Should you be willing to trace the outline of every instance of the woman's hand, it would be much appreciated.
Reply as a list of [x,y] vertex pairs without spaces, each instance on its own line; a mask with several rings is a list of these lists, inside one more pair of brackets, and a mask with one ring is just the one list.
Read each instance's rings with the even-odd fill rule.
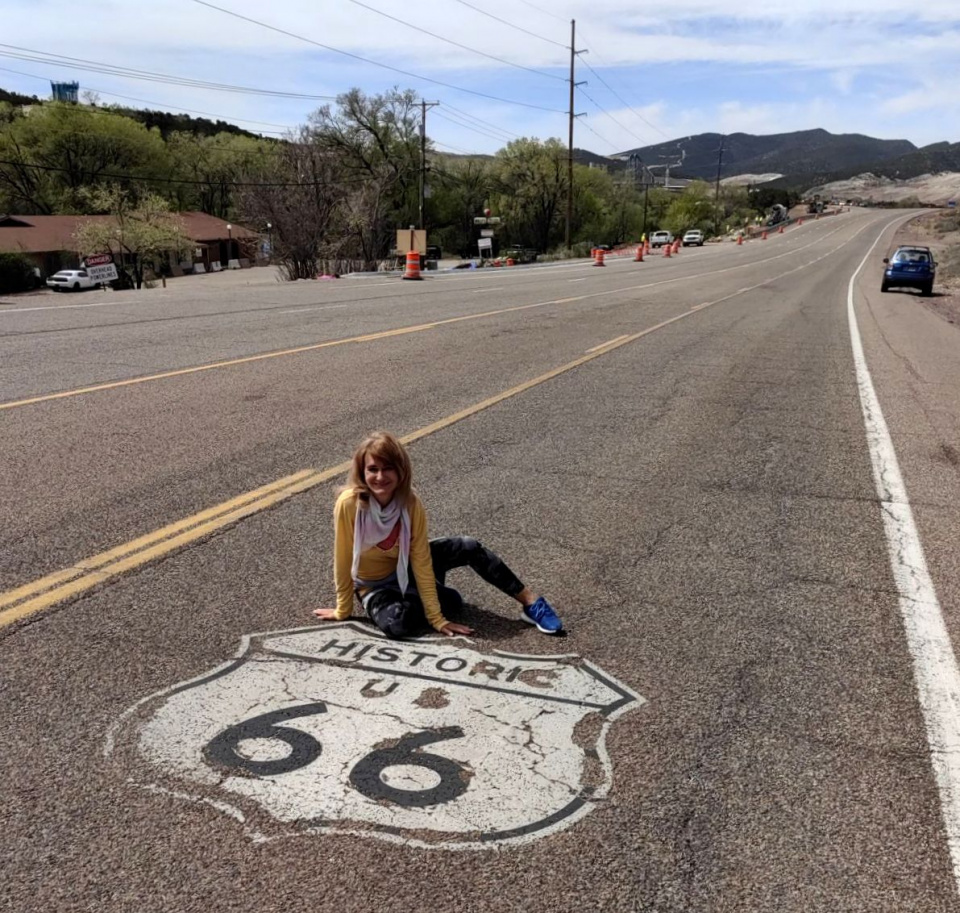
[[466,635],[474,634],[474,629],[464,625],[448,622],[439,629],[441,633],[447,636],[455,636],[459,634]]
[[330,608],[319,608],[314,610],[312,614],[318,618],[324,620],[337,620],[337,610]]

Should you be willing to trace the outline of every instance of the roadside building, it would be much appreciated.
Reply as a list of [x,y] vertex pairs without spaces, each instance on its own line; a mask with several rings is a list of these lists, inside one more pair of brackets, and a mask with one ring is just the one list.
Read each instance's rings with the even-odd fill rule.
[[[20,253],[32,261],[45,277],[61,269],[76,268],[81,260],[75,236],[78,227],[84,220],[115,224],[115,219],[108,215],[88,216],[66,215],[0,215],[0,251]],[[258,233],[202,212],[177,213],[191,246],[188,258],[178,262],[171,253],[169,272],[174,275],[195,271],[209,272],[228,268],[231,262],[238,266],[247,266],[252,264],[261,245],[261,239]]]

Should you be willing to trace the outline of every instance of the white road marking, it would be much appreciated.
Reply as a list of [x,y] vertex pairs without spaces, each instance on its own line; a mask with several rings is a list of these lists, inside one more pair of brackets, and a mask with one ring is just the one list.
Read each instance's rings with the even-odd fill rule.
[[[612,782],[612,765],[603,743],[612,721],[646,701],[580,657],[481,653],[465,638],[431,638],[402,642],[390,641],[368,627],[346,622],[245,637],[237,658],[193,680],[166,689],[135,704],[110,728],[104,754],[141,769],[135,781],[145,789],[212,805],[242,823],[257,819],[257,831],[245,828],[255,842],[306,834],[350,834],[435,849],[491,849],[504,844],[526,843],[570,827],[607,794]],[[577,726],[592,716],[595,724],[582,733]]]
[[491,288],[485,288],[470,290],[475,294],[481,294],[499,290],[501,290],[505,287],[495,287]]
[[349,307],[348,303],[343,305],[317,306],[302,307],[293,309],[276,311],[273,313],[280,314],[285,314],[298,313],[308,311],[326,310],[335,309],[341,309]]
[[568,282],[579,282],[586,281],[588,277],[581,277],[583,278],[569,279]]
[[876,488],[880,500],[892,571],[899,593],[899,606],[912,659],[918,697],[925,723],[932,766],[939,791],[941,808],[956,884],[960,890],[960,705],[960,671],[926,560],[893,444],[867,365],[854,308],[854,283],[870,255],[883,237],[886,227],[871,247],[850,279],[847,298],[847,310],[857,379]]

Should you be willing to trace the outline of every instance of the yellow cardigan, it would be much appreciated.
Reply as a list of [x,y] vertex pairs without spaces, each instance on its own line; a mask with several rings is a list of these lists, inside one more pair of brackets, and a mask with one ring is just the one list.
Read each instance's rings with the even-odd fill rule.
[[[418,497],[411,492],[407,505],[411,526],[409,562],[410,575],[416,582],[417,592],[423,604],[427,620],[437,631],[448,623],[442,614],[437,594],[428,537],[426,513]],[[334,554],[334,573],[337,596],[336,618],[341,621],[352,614],[355,585],[352,575],[354,532],[359,497],[356,491],[346,490],[339,495],[334,510],[335,543]],[[399,541],[387,551],[374,546],[360,553],[358,576],[367,582],[385,579],[396,572],[399,556]],[[373,588],[360,589],[361,597]]]

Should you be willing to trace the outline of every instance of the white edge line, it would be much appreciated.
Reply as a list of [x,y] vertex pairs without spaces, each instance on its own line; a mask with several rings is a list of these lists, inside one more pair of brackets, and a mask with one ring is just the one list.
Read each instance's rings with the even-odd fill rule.
[[847,309],[854,359],[868,446],[887,539],[892,572],[900,595],[899,605],[913,666],[918,698],[925,724],[931,762],[939,792],[941,809],[956,885],[960,891],[960,714],[960,671],[926,561],[895,451],[867,365],[854,307],[854,282],[883,236],[885,227],[863,259],[848,284]]

